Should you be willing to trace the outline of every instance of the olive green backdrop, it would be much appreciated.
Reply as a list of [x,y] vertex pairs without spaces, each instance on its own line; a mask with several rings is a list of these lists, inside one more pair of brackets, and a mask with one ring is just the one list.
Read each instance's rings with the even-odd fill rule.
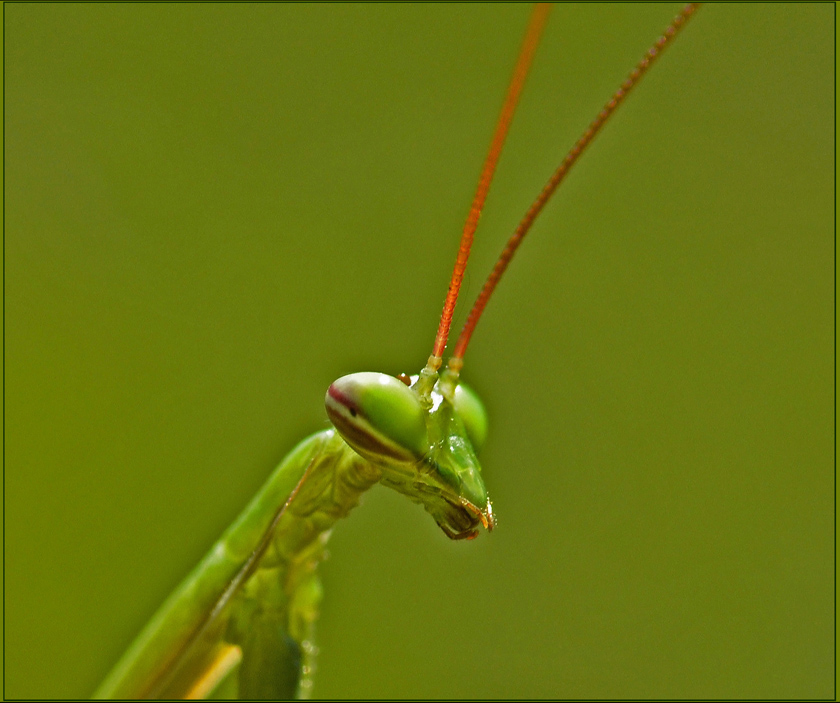
[[[149,616],[237,513],[292,444],[326,424],[322,398],[332,379],[355,370],[418,371],[430,350],[460,232],[526,21],[526,5],[15,5],[5,7],[5,568],[6,696],[83,697],[90,693]],[[820,697],[834,693],[833,384],[834,6],[710,5],[701,11],[592,147],[532,232],[477,331],[464,373],[491,412],[491,437],[482,457],[499,529],[470,543],[450,543],[420,508],[378,486],[331,537],[315,694],[327,697]],[[478,233],[465,297],[472,298],[506,237],[566,150],[670,19],[678,4],[557,6],[540,47]]]

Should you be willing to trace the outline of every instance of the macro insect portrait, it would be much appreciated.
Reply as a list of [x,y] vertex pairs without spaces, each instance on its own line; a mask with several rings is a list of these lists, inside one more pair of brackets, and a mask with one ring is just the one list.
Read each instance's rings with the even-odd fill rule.
[[[833,391],[834,6],[828,4],[708,5],[695,13],[678,4],[558,4],[529,45],[532,10],[528,5],[138,4],[5,5],[5,697],[204,696],[214,692],[241,696],[575,698],[829,697],[834,693]],[[446,365],[487,273],[542,188],[617,89],[677,15],[682,29],[582,155],[532,226],[476,328],[462,369]],[[534,54],[478,224],[446,348],[435,335],[470,207],[522,45]],[[194,583],[217,591],[157,610],[223,534],[231,537],[214,552],[239,559],[219,581],[208,567]],[[249,503],[280,464],[289,472],[268,503]],[[260,523],[240,542],[228,529],[248,504]],[[147,648],[148,623],[187,636]],[[326,459],[348,481],[316,483]],[[464,382],[476,392],[487,413],[458,398]],[[420,378],[434,346],[443,363]],[[274,568],[295,578],[261,581]]]

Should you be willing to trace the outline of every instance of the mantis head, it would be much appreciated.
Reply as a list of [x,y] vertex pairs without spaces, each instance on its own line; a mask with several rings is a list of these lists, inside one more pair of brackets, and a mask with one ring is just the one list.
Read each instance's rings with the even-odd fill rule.
[[328,417],[347,443],[359,454],[379,467],[383,473],[381,481],[423,505],[447,535],[453,539],[471,539],[478,535],[478,525],[492,530],[495,520],[476,454],[487,435],[487,417],[483,405],[474,392],[462,384],[457,385],[453,393],[442,393],[438,383],[431,393],[431,408],[421,401],[420,395],[403,380],[381,373],[363,372],[343,376],[330,386],[325,400]]
[[424,505],[445,533],[454,539],[476,537],[479,523],[489,530],[496,524],[475,453],[483,441],[487,426],[486,413],[477,397],[457,381],[468,344],[494,290],[530,228],[567,174],[613,113],[699,7],[700,3],[687,3],[598,114],[549,179],[509,239],[475,301],[444,370],[439,376],[454,312],[479,219],[521,89],[550,7],[548,3],[539,3],[534,10],[465,225],[431,355],[418,380],[408,381],[377,373],[357,373],[340,378],[330,386],[326,399],[327,413],[338,431],[355,451],[383,469],[382,481]]

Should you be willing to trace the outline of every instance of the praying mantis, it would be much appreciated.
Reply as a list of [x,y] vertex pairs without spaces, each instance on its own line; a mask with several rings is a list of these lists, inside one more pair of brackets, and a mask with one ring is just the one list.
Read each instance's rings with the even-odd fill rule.
[[447,536],[454,540],[472,539],[495,527],[496,519],[476,454],[487,440],[487,413],[478,397],[459,380],[464,357],[473,332],[493,292],[531,226],[565,177],[610,117],[700,6],[695,2],[685,6],[608,101],[554,172],[512,235],[481,290],[446,365],[442,367],[451,323],[478,223],[506,136],[551,6],[543,2],[534,9],[467,219],[431,356],[417,376],[362,372],[343,376],[330,385],[324,403],[333,426],[302,441],[285,458],[241,515],[160,609],[94,695],[98,698],[285,698],[310,695],[315,656],[314,631],[322,596],[317,567],[324,557],[326,540],[337,520],[347,516],[373,484],[382,483],[422,505]]
[[[99,325],[77,338],[63,337],[52,365],[71,385],[44,417],[51,432],[36,445],[64,447],[62,456],[42,463],[57,470],[38,486],[59,483],[64,474],[83,481],[54,492],[39,490],[43,511],[28,521],[29,553],[51,568],[49,583],[61,583],[58,592],[33,579],[26,593],[41,601],[12,611],[42,623],[28,626],[25,644],[9,619],[9,682],[16,656],[52,662],[48,673],[67,688],[55,695],[87,695],[117,657],[120,650],[264,480],[267,469],[305,434],[322,426],[324,388],[335,378],[360,368],[415,371],[425,353],[455,246],[449,236],[461,223],[513,56],[496,56],[503,46],[516,47],[526,10],[505,9],[510,32],[495,31],[479,11],[468,17],[449,18],[449,9],[429,27],[416,17],[353,38],[357,46],[382,43],[389,58],[384,67],[354,63],[360,81],[331,79],[317,63],[339,32],[337,24],[366,27],[348,14],[323,30],[302,30],[299,81],[317,85],[323,105],[284,86],[296,110],[313,124],[306,133],[290,109],[278,116],[271,81],[249,93],[220,68],[221,84],[199,78],[175,102],[185,110],[197,109],[199,96],[215,91],[247,116],[269,114],[259,134],[282,134],[283,146],[239,140],[231,129],[229,161],[256,151],[267,158],[250,179],[229,179],[216,161],[207,180],[197,180],[206,191],[166,200],[178,193],[177,172],[151,170],[139,141],[117,179],[136,178],[116,195],[133,214],[130,192],[151,194],[152,209],[168,222],[165,237],[153,227],[123,233],[128,250],[97,241],[101,253],[82,273],[126,268],[125,300],[104,295],[72,264],[66,270],[91,298],[68,313],[67,285],[51,301],[54,317],[42,311],[37,319],[44,329],[62,329],[60,313],[82,325]],[[480,391],[489,408],[493,428],[483,460],[501,523],[490,539],[452,545],[421,510],[378,488],[332,535],[332,557],[323,566],[327,598],[319,625],[318,695],[626,693],[622,685],[662,680],[644,668],[653,650],[675,678],[686,672],[669,653],[692,651],[686,644],[657,648],[658,639],[622,640],[638,613],[667,636],[667,622],[681,623],[681,632],[692,633],[690,585],[682,594],[681,608],[660,620],[651,608],[639,608],[640,582],[615,576],[617,599],[608,600],[610,574],[618,572],[610,545],[626,550],[632,544],[641,571],[659,585],[649,592],[659,598],[673,574],[683,574],[679,558],[660,570],[653,555],[663,548],[633,517],[644,487],[627,494],[629,467],[639,464],[638,475],[665,479],[656,460],[661,443],[686,441],[681,456],[692,457],[698,446],[696,434],[681,433],[678,412],[669,417],[644,403],[646,388],[659,389],[646,357],[662,366],[671,388],[690,391],[656,354],[664,340],[700,344],[693,327],[665,338],[653,297],[700,303],[700,314],[680,314],[713,337],[718,320],[691,293],[693,244],[711,241],[716,255],[699,258],[707,270],[713,260],[738,268],[724,253],[737,250],[748,228],[726,228],[725,245],[702,227],[699,211],[710,205],[705,217],[722,217],[713,186],[733,166],[744,167],[741,185],[763,161],[752,152],[764,134],[733,119],[772,101],[749,86],[766,85],[759,69],[766,63],[782,96],[795,96],[808,82],[792,82],[773,57],[805,65],[795,37],[813,37],[820,24],[791,37],[774,27],[798,28],[796,16],[765,19],[768,13],[741,8],[709,10],[701,26],[685,37],[577,168],[488,311],[470,357],[466,379]],[[656,17],[651,9],[604,7],[599,23],[557,11],[541,45],[480,230],[474,256],[490,257],[576,133],[678,7],[664,7]],[[451,94],[433,92],[413,104],[404,93],[422,90],[433,78],[416,80],[415,66],[448,54],[438,39],[454,35],[452,46],[487,35],[487,45],[464,44],[463,56],[438,60],[463,65],[468,99],[462,113],[434,107],[413,123],[406,119],[411,111],[458,102]],[[326,111],[340,110],[343,86],[360,86],[342,96],[360,107],[342,115],[349,127],[373,114],[377,138],[359,150],[351,129],[322,129]],[[455,625],[459,613],[475,608],[491,621],[471,665],[459,665],[466,647]],[[245,201],[243,182],[255,197],[249,201],[242,227],[222,217],[218,229],[204,227],[199,203],[226,201],[231,213]],[[352,265],[368,275],[352,296],[317,294],[330,288],[341,269],[339,259],[361,254]],[[175,58],[172,29],[156,44],[153,22],[138,65]],[[118,94],[125,137],[145,135],[129,90]],[[309,144],[311,170],[293,161],[294,177],[283,171],[290,141]],[[680,542],[698,565],[713,561],[697,555],[688,525],[663,525],[663,534],[682,535]],[[250,263],[216,267],[215,253],[229,239]],[[296,232],[328,237],[317,256],[293,243]],[[680,516],[685,494],[673,483],[655,484]],[[215,153],[220,135],[209,129],[194,133],[206,156]],[[488,99],[469,92],[478,75],[497,75]],[[173,141],[172,162],[178,165],[193,144],[189,132]],[[425,43],[416,64],[396,57],[412,56],[412,23],[423,33]],[[677,473],[702,495],[706,473],[694,468]],[[738,601],[744,625],[760,619],[759,603]],[[96,132],[117,157],[116,133],[94,122]],[[475,287],[492,261],[475,259],[468,274]],[[738,157],[699,159],[698,142]],[[632,436],[656,437],[657,446],[627,451]],[[83,387],[72,386],[74,365],[92,364]],[[785,574],[755,582],[760,592],[778,590]],[[19,549],[9,571],[9,595],[23,564]],[[160,119],[159,105],[138,104],[147,122]],[[83,201],[91,182],[76,178],[73,197]],[[683,353],[691,381],[704,362]],[[194,223],[195,243],[183,251],[181,232]],[[137,243],[148,241],[167,254],[149,258]],[[447,586],[453,601],[439,604],[429,593]],[[448,243],[418,256],[429,235]],[[406,142],[423,144],[415,159],[399,152]],[[629,498],[602,509],[611,488]],[[238,76],[250,76],[232,53],[217,58],[238,67]],[[350,41],[332,60],[357,59]],[[757,48],[762,32],[776,40],[772,51]],[[432,222],[432,202],[436,218],[451,207],[451,225]],[[765,188],[769,213],[783,192]],[[120,374],[107,362],[118,340]],[[72,137],[79,125],[68,119],[55,120]],[[140,329],[174,342],[164,350]],[[672,296],[670,270],[686,279]],[[102,303],[120,303],[121,325]],[[738,136],[707,135],[729,123]],[[173,294],[166,306],[155,302],[154,290]],[[708,608],[708,617],[729,612],[724,602]],[[125,388],[127,405],[119,405],[111,389]],[[791,159],[788,177],[800,174],[801,159]],[[720,629],[734,643],[744,643],[737,630]],[[367,185],[380,169],[388,176],[381,185]],[[273,290],[265,294],[251,283],[253,275]],[[278,242],[277,249],[261,250],[253,241]],[[729,473],[748,462],[720,461]],[[657,420],[643,432],[638,430],[639,417]],[[593,353],[621,347],[609,361]],[[264,206],[255,228],[246,215]],[[108,46],[95,40],[83,44],[90,52]],[[199,64],[187,41],[181,55]],[[557,95],[551,106],[527,100]],[[45,213],[69,207],[59,197]],[[712,385],[719,398],[729,398],[727,387]],[[710,405],[703,392],[684,396]],[[541,618],[523,604],[539,602]],[[90,458],[73,437],[86,438]],[[44,678],[29,674],[30,691]],[[312,220],[304,231],[296,214]],[[122,42],[121,51],[133,51],[134,42]],[[769,460],[773,476],[784,468]],[[96,489],[110,497],[95,503]],[[529,672],[517,682],[510,671]]]

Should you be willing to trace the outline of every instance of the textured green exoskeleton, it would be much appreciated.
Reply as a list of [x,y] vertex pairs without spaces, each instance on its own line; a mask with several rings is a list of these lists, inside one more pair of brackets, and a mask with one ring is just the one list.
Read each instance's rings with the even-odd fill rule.
[[308,695],[315,650],[312,634],[322,592],[316,570],[332,525],[357,505],[361,494],[379,481],[423,505],[451,539],[472,539],[481,525],[491,530],[495,520],[474,450],[486,437],[487,418],[478,398],[464,387],[439,382],[428,400],[401,379],[377,373],[358,373],[341,378],[331,385],[326,396],[327,412],[335,427],[307,437],[288,454],[245,510],[153,618],[95,694],[96,698],[288,698]]

